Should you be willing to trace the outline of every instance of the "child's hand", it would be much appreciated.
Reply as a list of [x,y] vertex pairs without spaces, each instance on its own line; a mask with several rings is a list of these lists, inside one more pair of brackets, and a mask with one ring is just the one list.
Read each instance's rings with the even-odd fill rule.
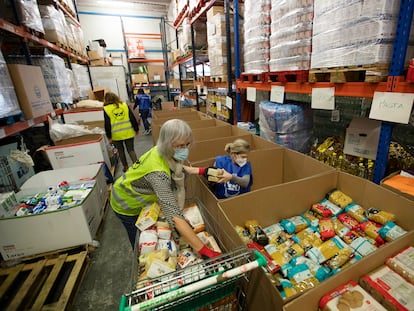
[[221,169],[221,174],[217,176],[219,178],[218,183],[225,183],[231,180],[232,178],[232,174],[231,174],[224,169]]

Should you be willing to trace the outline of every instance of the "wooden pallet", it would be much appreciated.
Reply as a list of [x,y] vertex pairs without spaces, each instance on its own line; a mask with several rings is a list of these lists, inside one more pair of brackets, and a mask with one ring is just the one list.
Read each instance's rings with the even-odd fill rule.
[[250,82],[248,83],[257,82],[264,82],[265,80],[265,73],[260,73],[256,74],[241,74],[240,78],[241,82]]
[[388,76],[389,70],[389,64],[372,64],[370,65],[349,66],[328,68],[312,69],[309,72],[309,82],[313,83],[316,82],[329,82],[334,83],[357,82],[370,82],[374,83],[386,81]]
[[22,26],[25,32],[29,33],[38,38],[43,39],[44,39],[45,34],[33,29],[26,26]]
[[218,75],[214,76],[210,76],[210,81],[213,82],[227,82],[228,80],[228,76],[226,75]]
[[292,71],[291,71],[269,72],[265,73],[265,81],[270,82],[307,82],[308,80],[309,74],[309,70],[294,70]]
[[72,303],[77,290],[87,269],[89,261],[86,250],[76,254],[70,255],[66,253],[60,254],[55,258],[45,258],[32,263],[23,263],[13,267],[4,269],[0,269],[0,306],[2,306],[2,310],[14,311],[15,310],[54,310],[58,311],[66,310]]

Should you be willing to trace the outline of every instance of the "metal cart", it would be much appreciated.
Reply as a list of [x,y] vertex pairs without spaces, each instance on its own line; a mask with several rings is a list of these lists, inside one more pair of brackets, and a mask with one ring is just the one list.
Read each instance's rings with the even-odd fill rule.
[[[244,290],[242,284],[243,279],[248,280],[249,271],[267,264],[263,255],[244,246],[239,246],[217,257],[206,260],[176,271],[154,278],[141,281],[138,289],[122,296],[120,302],[119,311],[150,310],[166,310],[170,311],[195,310],[201,311],[214,310],[243,310],[246,302]],[[208,232],[215,234],[212,228],[219,228],[219,226],[212,226],[211,222],[216,220],[208,214],[208,210],[198,201],[195,200],[203,216]],[[223,246],[220,240],[218,240],[219,245]]]

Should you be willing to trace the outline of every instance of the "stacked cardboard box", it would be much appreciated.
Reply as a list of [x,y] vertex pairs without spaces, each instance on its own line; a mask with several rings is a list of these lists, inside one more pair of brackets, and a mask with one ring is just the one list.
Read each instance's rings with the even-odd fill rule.
[[4,59],[3,55],[0,50],[0,92],[2,95],[0,99],[0,119],[5,118],[9,116],[17,115],[21,114],[21,111],[12,80],[11,79],[7,65]]

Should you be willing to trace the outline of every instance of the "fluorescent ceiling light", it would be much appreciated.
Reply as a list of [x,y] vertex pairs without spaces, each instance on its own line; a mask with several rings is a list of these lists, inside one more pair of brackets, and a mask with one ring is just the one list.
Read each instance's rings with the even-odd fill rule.
[[101,0],[97,1],[97,4],[109,7],[133,7],[134,5],[134,3],[132,2],[114,1],[110,1]]

